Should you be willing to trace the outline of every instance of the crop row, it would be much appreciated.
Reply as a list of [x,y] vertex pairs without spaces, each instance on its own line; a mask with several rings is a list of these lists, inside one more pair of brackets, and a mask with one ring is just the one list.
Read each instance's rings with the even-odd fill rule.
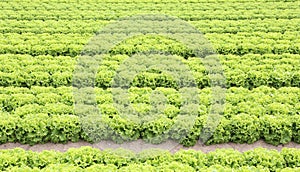
[[[77,21],[55,20],[34,20],[30,21],[24,20],[2,20],[0,23],[0,33],[33,33],[38,34],[45,33],[56,34],[61,33],[65,34],[74,33],[88,33],[92,34],[97,32],[107,24],[115,21],[109,21],[81,20]],[[193,26],[203,33],[227,33],[250,32],[277,32],[281,33],[295,31],[300,31],[300,27],[296,24],[299,23],[299,19],[290,19],[292,20],[284,19],[264,19],[266,20],[259,19],[249,20],[230,20],[226,21],[220,20],[206,20],[194,21],[188,22]]]
[[[88,39],[94,34],[84,32],[82,33],[57,34],[41,33],[43,34],[25,33],[21,34],[15,33],[6,33],[0,34],[1,42],[3,44],[11,44],[16,45],[20,41],[26,41],[31,44],[38,43],[42,43],[47,44],[47,41],[53,41],[50,43],[59,43],[63,44],[72,43],[82,44],[87,43]],[[292,43],[299,43],[297,39],[297,31],[290,31],[285,33],[275,32],[271,32],[267,33],[263,32],[239,32],[235,34],[227,33],[226,34],[220,33],[209,33],[205,34],[205,37],[212,42],[217,40],[222,41],[229,41],[233,42],[242,41],[249,43],[259,43],[263,41],[266,43],[284,43],[289,41]],[[137,23],[133,24],[128,21],[128,23],[131,26],[117,28],[112,31],[112,33],[117,34],[130,34],[134,32],[138,32],[142,29],[148,29],[146,28],[138,28],[139,26],[143,27],[144,25]],[[181,26],[174,26],[175,33],[179,33],[185,32],[185,34],[189,34],[187,30],[182,30]],[[169,21],[164,24],[169,27],[169,26],[177,23]],[[158,24],[149,29],[159,28],[159,23],[154,21],[153,24]],[[150,33],[155,33],[155,30],[149,30]],[[165,34],[168,30],[160,30]],[[191,36],[193,36],[193,32],[190,32]],[[136,31],[136,28],[141,29]],[[62,37],[65,39],[58,39]],[[177,32],[176,28],[178,28],[178,32]],[[99,30],[101,31],[101,27]],[[250,39],[247,41],[245,40]]]
[[[191,0],[181,3],[177,1],[171,0],[160,2],[162,1],[154,1],[144,0],[135,2],[133,1],[123,0],[121,1],[87,1],[90,3],[84,3],[72,1],[64,2],[59,3],[51,1],[24,1],[17,3],[18,2],[3,1],[0,5],[1,8],[7,10],[34,10],[36,9],[49,11],[58,10],[88,10],[92,11],[109,9],[114,10],[128,10],[130,11],[139,9],[142,10],[160,9],[164,7],[163,9],[167,10],[171,10],[178,9],[179,12],[186,10],[201,10],[205,11],[210,10],[224,10],[225,7],[228,10],[251,10],[260,8],[265,9],[264,7],[270,7],[267,9],[296,9],[296,7],[291,5],[295,2],[289,2],[267,1],[269,2],[261,1],[248,1],[240,0],[226,1],[226,3],[218,1],[204,0]],[[211,5],[215,3],[217,5]],[[262,6],[258,6],[259,3]],[[224,7],[220,7],[221,4]],[[150,9],[146,7],[152,7]],[[180,6],[177,5],[180,4]]]
[[[182,163],[174,162],[169,162],[157,166],[153,166],[146,164],[135,164],[133,163],[123,167],[118,168],[114,165],[108,164],[110,165],[96,164],[92,165],[86,168],[82,168],[69,164],[63,163],[65,164],[49,164],[42,169],[36,167],[32,168],[27,166],[15,167],[7,168],[12,172],[27,171],[38,172],[42,171],[43,172],[60,171],[69,172],[80,172],[84,171],[91,172],[96,172],[101,171],[106,172],[117,171],[124,172],[139,171],[156,172],[161,171],[184,172],[190,172],[197,171],[189,166]],[[269,172],[270,170],[260,167],[245,166],[238,168],[233,169],[233,168],[226,167],[219,165],[212,165],[214,166],[200,168],[201,171],[206,172],[216,171],[229,172],[235,171],[238,172],[250,172],[254,171],[261,172]],[[276,169],[276,171],[285,172],[293,172],[294,170],[298,170],[298,168],[286,168],[282,169]]]
[[[188,78],[178,78],[170,71],[181,72],[184,70],[194,79],[199,88],[209,87],[212,79],[207,73],[207,69],[203,64],[203,59],[189,57],[186,61],[182,57],[167,55],[141,55],[132,59],[136,61],[127,61],[131,59],[128,55],[104,55],[101,59],[98,70],[94,79],[96,87],[103,88],[107,88],[111,87],[116,74],[121,74],[125,75],[133,70],[140,70],[132,81],[130,86],[149,87],[161,87],[163,86],[176,88],[176,79],[182,79],[183,82],[189,82]],[[225,85],[227,88],[234,87],[242,87],[251,89],[261,86],[266,86],[278,88],[281,87],[300,87],[300,67],[299,55],[288,54],[278,55],[267,54],[263,55],[249,54],[244,56],[226,55],[218,55],[223,69],[213,69],[216,71],[224,70],[224,77],[219,78],[219,80],[226,79]],[[1,67],[0,68],[0,86],[16,86],[21,87],[44,86],[51,86],[55,87],[64,86],[70,86],[74,77],[74,69],[76,65],[76,58],[72,58],[67,56],[38,56],[5,54],[0,56]],[[174,54],[181,52],[189,52],[183,46],[174,44],[175,50],[180,50]],[[135,49],[135,46],[127,46],[130,53],[134,50],[139,51]],[[133,68],[123,68],[127,64],[131,65]],[[87,66],[85,71],[81,71],[83,75],[88,70],[89,66]],[[123,51],[121,46],[114,51]],[[168,49],[168,47],[161,45],[161,49]],[[154,59],[151,63],[147,59]],[[147,68],[145,63],[150,63]],[[170,70],[170,65],[174,67]],[[152,69],[157,69],[156,73]],[[95,62],[98,60],[95,56]],[[157,46],[153,45],[154,49]]]
[[[193,145],[199,139],[202,130],[209,116],[217,119],[208,122],[208,123],[221,120],[212,138],[206,144],[222,143],[231,141],[241,143],[252,143],[261,138],[265,139],[269,143],[276,144],[286,143],[292,140],[299,143],[299,118],[299,88],[282,88],[278,90],[265,87],[261,87],[251,91],[241,88],[231,88],[226,95],[227,102],[225,104],[224,115],[220,116],[212,114],[208,116],[210,107],[222,108],[221,104],[212,103],[209,89],[200,90],[199,99],[200,105],[190,101],[197,101],[197,96],[191,99],[184,99],[187,103],[183,102],[180,93],[173,89],[163,88],[157,88],[156,91],[162,92],[165,96],[153,98],[163,100],[166,96],[166,105],[151,109],[158,104],[151,103],[151,88],[131,88],[129,92],[129,97],[124,99],[118,99],[118,106],[113,103],[112,93],[108,91],[116,92],[112,90],[96,90],[96,99],[99,104],[99,110],[102,115],[98,115],[96,111],[91,110],[95,106],[89,104],[93,102],[84,102],[91,99],[90,91],[86,91],[87,94],[81,94],[74,109],[72,95],[67,87],[58,89],[38,87],[35,87],[30,90],[23,88],[5,88],[1,89],[2,105],[3,110],[11,111],[11,114],[1,115],[2,142],[13,141],[18,141],[24,143],[36,143],[49,141],[49,137],[53,131],[60,127],[66,127],[66,129],[59,129],[59,131],[74,133],[73,128],[77,127],[75,133],[77,139],[82,138],[89,141],[97,141],[105,139],[112,139],[117,142],[119,142],[141,138],[152,143],[159,143],[169,138],[180,141],[184,145]],[[127,102],[127,98],[131,105],[126,107],[121,102]],[[53,118],[61,124],[58,128],[56,123],[51,122]],[[67,141],[68,137],[63,136],[60,142]],[[29,131],[30,138],[25,137]],[[114,96],[118,97],[123,96],[115,94]],[[78,133],[79,129],[85,132]],[[184,94],[187,90],[182,90]],[[61,134],[65,133],[59,133],[57,137]]]
[[[40,34],[26,33],[22,34],[11,33],[7,34],[0,34],[0,54],[26,54],[35,56],[40,55],[48,55],[57,56],[61,55],[74,57],[78,55],[82,52],[84,47],[88,42],[88,40],[94,35],[88,34],[83,35],[81,34]],[[230,54],[243,55],[248,53],[261,54],[281,54],[286,53],[299,54],[300,49],[300,45],[298,41],[296,32],[286,33],[283,34],[279,33],[261,33],[261,35],[253,33],[250,36],[249,33],[227,34],[206,34],[207,43],[211,42],[217,54]],[[123,50],[126,54],[131,52],[125,52],[128,48],[125,46]],[[119,36],[126,35],[122,30]],[[193,37],[193,34],[185,33],[188,36]],[[189,54],[184,54],[182,55],[186,56]],[[118,34],[113,35],[118,37]],[[129,30],[125,32],[131,32]],[[128,45],[129,48],[132,45]],[[171,48],[174,45],[170,45]]]
[[[145,164],[130,164],[124,167],[118,168],[116,166],[110,165],[96,164],[86,168],[80,168],[80,167],[68,164],[50,164],[46,167],[42,169],[36,168],[31,168],[26,166],[9,168],[9,170],[13,172],[23,171],[27,171],[40,172],[38,171],[47,172],[55,171],[76,172],[86,171],[89,172],[96,172],[100,171],[107,172],[115,171],[126,172],[137,171],[154,172],[161,171],[184,172],[190,172],[197,171],[189,166],[182,163],[174,162],[167,163],[157,166],[153,166]],[[266,168],[259,167],[245,166],[238,168],[234,168],[226,167],[219,165],[212,165],[214,166],[200,168],[201,171],[206,172],[216,171],[229,172],[235,171],[236,172],[254,172],[252,171],[261,172],[266,172],[273,171]],[[282,169],[276,169],[277,172],[293,172],[299,170],[299,168],[291,168],[287,167]]]
[[300,154],[299,150],[290,148],[284,148],[281,152],[273,150],[269,150],[262,148],[258,148],[241,153],[235,150],[229,149],[218,149],[206,154],[200,151],[190,150],[181,150],[173,154],[166,150],[154,149],[150,149],[137,153],[124,149],[117,149],[113,150],[109,149],[101,151],[99,149],[88,147],[83,147],[79,148],[70,148],[67,152],[45,151],[39,153],[25,150],[20,148],[0,151],[0,170],[9,170],[16,171],[22,169],[25,171],[34,169],[34,171],[41,169],[45,171],[61,170],[64,171],[82,171],[83,169],[87,171],[113,171],[117,170],[122,171],[180,171],[188,172],[193,171],[213,171],[217,170],[226,171],[241,171],[245,172],[258,171],[266,172],[271,171],[277,171],[288,172],[299,168]]
[[[267,115],[281,116],[296,115],[300,115],[299,110],[300,106],[299,101],[300,97],[299,88],[293,87],[284,87],[277,89],[262,86],[251,90],[235,87],[229,88],[223,98],[218,98],[222,101],[225,101],[224,112],[224,116],[227,118],[243,113],[250,114],[259,117]],[[73,93],[77,94],[80,92],[70,87],[61,87],[57,88],[49,87],[33,87],[30,89],[24,88],[2,87],[0,89],[0,107],[3,111],[12,112],[21,117],[30,114],[42,113],[53,114],[74,114],[74,98]],[[199,95],[193,95],[196,100],[187,100],[191,102],[184,103],[185,98],[183,98],[189,89],[185,88],[178,90],[171,88],[164,88],[160,87],[153,90],[150,87],[142,88],[133,87],[124,91],[128,91],[128,95],[125,95],[124,101],[128,100],[130,103],[142,112],[147,112],[154,106],[155,96],[153,93],[162,93],[162,95],[155,95],[166,100],[165,104],[167,107],[164,113],[171,118],[179,114],[186,104],[191,104],[198,103],[200,106],[198,110],[199,115],[204,115],[209,113],[209,107],[216,102],[211,101],[212,97],[212,93],[210,88],[200,89],[197,91]],[[100,109],[110,109],[111,113],[118,113],[114,103],[116,103],[119,89],[118,88],[103,90],[104,89],[95,88],[95,90],[84,88],[80,98],[75,101],[87,100],[92,93],[96,96],[96,101]],[[104,110],[102,113],[109,115],[109,112]]]
[[[100,5],[103,6],[94,10],[86,9],[80,9],[79,4],[70,6],[61,5],[60,8],[70,8],[65,10],[55,9],[45,10],[44,8],[28,9],[18,9],[18,5],[13,5],[16,9],[1,10],[4,12],[0,14],[0,19],[34,20],[38,19],[45,20],[58,20],[62,19],[73,20],[113,20],[123,16],[128,16],[141,13],[149,13],[156,11],[161,14],[165,14],[173,16],[177,16],[185,20],[190,21],[202,20],[205,19],[234,20],[275,18],[286,19],[299,18],[299,12],[297,11],[295,2],[276,3],[272,2],[269,4],[264,2],[259,4],[253,3],[238,3],[241,5],[234,4],[234,8],[244,8],[236,10],[232,7],[226,7],[227,2],[216,6],[218,9],[212,7],[211,3],[207,4],[207,8],[203,3],[193,3],[185,5],[174,3],[168,3],[167,5],[163,3],[158,3],[154,6],[153,3],[143,4],[135,3],[123,4],[125,3],[115,4],[107,3],[106,6],[101,3],[82,4],[82,8],[90,8],[94,5]],[[248,5],[248,9],[244,7]]]

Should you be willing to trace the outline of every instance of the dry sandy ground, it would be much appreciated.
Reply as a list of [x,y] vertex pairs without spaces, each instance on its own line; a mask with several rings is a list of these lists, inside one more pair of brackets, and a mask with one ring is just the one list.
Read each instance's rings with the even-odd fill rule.
[[216,149],[225,148],[231,148],[242,152],[253,149],[259,147],[270,149],[280,150],[285,147],[290,148],[295,148],[300,149],[300,144],[295,143],[293,142],[283,145],[274,146],[266,143],[262,140],[256,142],[252,144],[243,144],[229,143],[212,145],[206,146],[201,143],[197,143],[195,146],[186,148],[179,144],[172,141],[168,141],[162,144],[156,145],[148,144],[141,140],[137,140],[137,141],[120,144],[116,144],[110,141],[103,141],[99,143],[92,144],[87,142],[81,141],[74,143],[70,142],[66,144],[53,144],[55,143],[38,144],[33,146],[20,144],[21,143],[8,143],[0,145],[0,149],[12,149],[18,147],[22,148],[26,150],[38,151],[49,150],[66,151],[70,148],[78,148],[84,146],[89,146],[103,150],[109,148],[115,149],[116,148],[123,148],[132,150],[136,152],[150,148],[159,148],[169,150],[172,152],[175,152],[181,149],[189,149],[200,150],[205,153],[212,151]]

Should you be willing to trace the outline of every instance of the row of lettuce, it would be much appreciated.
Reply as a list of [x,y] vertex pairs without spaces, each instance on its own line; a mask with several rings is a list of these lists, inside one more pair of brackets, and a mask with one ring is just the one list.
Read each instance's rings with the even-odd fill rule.
[[[147,0],[134,1],[124,0],[102,1],[88,0],[89,4],[74,1],[66,2],[60,2],[59,4],[55,1],[32,1],[26,0],[19,3],[7,1],[1,2],[1,7],[6,10],[28,10],[30,11],[35,9],[46,10],[46,11],[50,10],[52,11],[57,10],[68,10],[66,9],[75,10],[85,10],[96,11],[100,9],[107,9],[124,11],[129,10],[128,13],[133,11],[130,9],[139,10],[146,8],[147,10],[151,10],[146,7],[152,6],[152,9],[165,7],[164,9],[171,11],[177,9],[181,12],[187,9],[191,9],[191,10],[200,8],[205,11],[210,10],[219,10],[223,11],[230,10],[246,10],[261,8],[267,10],[265,7],[270,7],[267,9],[275,9],[279,10],[290,9],[298,9],[294,6],[290,6],[295,3],[292,1],[285,1],[281,2],[277,1],[276,2],[270,1],[257,1],[252,0],[248,1],[238,0],[230,0],[225,3],[214,0],[213,1],[203,0],[190,0],[183,3],[173,0],[169,0],[161,2],[157,0],[153,1]],[[223,5],[223,7],[217,6],[221,4]],[[178,6],[179,3],[182,6]],[[216,4],[215,6],[211,4]],[[257,6],[259,4],[262,6]],[[252,3],[256,2],[256,4]],[[238,6],[235,4],[239,4]]]
[[[241,32],[236,34],[210,33],[205,34],[205,36],[211,43],[214,47],[217,54],[229,54],[242,55],[250,53],[261,54],[265,54],[269,53],[274,54],[281,54],[286,53],[299,54],[300,46],[297,36],[299,31],[290,31],[292,32],[279,33],[269,32],[271,33],[259,32]],[[74,57],[80,54],[85,45],[94,34],[88,33],[76,33],[62,34],[58,33],[54,34],[44,33],[40,34],[30,33],[24,33],[20,34],[16,33],[4,33],[0,35],[1,42],[0,43],[0,54],[27,54],[35,56],[40,55],[49,55],[56,56],[61,55]],[[112,33],[115,34],[125,35],[133,32],[130,29],[126,31],[120,30],[120,33]],[[127,26],[132,29],[138,27],[138,23],[137,26],[133,25]],[[179,32],[182,28],[177,28]],[[190,36],[194,36],[191,32]],[[142,47],[147,48],[147,45]],[[177,33],[176,27],[174,29]],[[151,42],[150,45],[155,43]]]
[[[83,171],[92,172],[96,172],[100,171],[107,172],[115,171],[126,172],[136,171],[147,172],[156,172],[160,171],[162,172],[166,171],[179,172],[190,172],[197,171],[189,166],[182,163],[174,162],[166,163],[157,166],[153,166],[145,164],[130,164],[124,167],[118,168],[114,165],[110,165],[96,164],[86,168],[82,168],[69,164],[50,164],[46,167],[42,169],[36,167],[32,168],[27,166],[17,167],[13,167],[9,168],[9,171],[14,172],[24,171],[41,172],[39,171],[46,172],[58,171],[71,172],[79,172]],[[261,172],[267,172],[272,171],[266,168],[249,166],[245,166],[238,168],[233,169],[233,168],[221,166],[222,165],[211,165],[213,166],[200,168],[201,171],[206,172],[216,171],[229,172],[235,171],[240,172],[250,172],[254,171]],[[285,172],[293,172],[294,170],[298,170],[298,168],[290,168],[288,167],[283,169],[276,169],[276,171]]]
[[[272,145],[285,144],[292,141],[300,144],[300,115],[288,116],[267,116],[257,117],[253,115],[245,114],[236,115],[230,118],[226,118],[218,115],[210,115],[194,116],[190,114],[183,114],[169,119],[166,115],[156,114],[138,119],[138,115],[133,117],[129,115],[107,114],[103,115],[87,113],[89,115],[84,116],[66,115],[50,115],[46,113],[39,113],[29,114],[23,117],[2,112],[0,118],[0,137],[0,143],[17,142],[33,145],[39,143],[51,142],[56,143],[65,143],[69,141],[75,142],[81,139],[91,142],[98,142],[104,140],[111,140],[117,143],[142,139],[149,143],[155,144],[164,142],[170,139],[180,143],[185,146],[191,146],[196,144],[198,140],[205,140],[209,138],[206,145],[231,142],[240,143],[253,143],[261,138]],[[85,111],[91,110],[85,106],[79,106]]]
[[[189,21],[210,19],[229,20],[244,20],[266,18],[293,19],[299,17],[299,13],[296,9],[296,2],[272,2],[268,3],[264,2],[259,2],[259,4],[251,2],[244,2],[237,5],[233,3],[213,3],[209,2],[205,4],[201,3],[183,3],[176,1],[177,2],[164,3],[158,2],[154,5],[150,3],[137,2],[133,3],[110,3],[100,2],[96,3],[94,2],[86,4],[63,4],[59,6],[52,3],[47,4],[43,7],[34,7],[38,2],[27,4],[29,3],[24,2],[25,4],[21,3],[7,4],[15,9],[4,9],[0,16],[0,19],[34,20],[38,19],[45,20],[58,20],[62,19],[73,20],[115,20],[123,16],[129,16],[141,13],[151,13],[155,12],[157,13],[180,17],[182,19]],[[45,10],[45,6],[51,7],[55,6],[56,9]],[[36,9],[22,9],[25,5]],[[58,9],[59,8],[69,8],[67,9]],[[1,5],[6,4],[3,1]]]
[[[178,90],[171,88],[167,88],[159,87],[154,90],[148,87],[143,88],[133,87],[128,89],[112,88],[108,89],[92,88],[83,88],[79,89],[70,87],[40,87],[36,86],[31,88],[11,87],[0,87],[0,109],[22,117],[32,113],[65,114],[75,114],[73,107],[76,101],[77,104],[89,104],[83,102],[95,96],[95,101],[104,114],[119,114],[115,104],[117,103],[122,104],[129,103],[139,112],[146,112],[156,105],[155,102],[163,102],[165,106],[164,114],[171,118],[190,108],[197,107],[197,116],[209,114],[210,107],[215,104],[224,104],[224,117],[228,118],[242,113],[246,113],[258,117],[269,115],[276,116],[288,116],[299,115],[300,103],[299,105],[300,93],[299,88],[293,87],[284,87],[277,89],[263,86],[250,90],[239,87],[232,87],[229,89],[219,89],[227,93],[223,96],[214,94],[211,88],[197,89],[194,93],[192,88],[182,88]],[[199,94],[193,96],[193,98],[186,97],[188,92]],[[79,94],[79,98],[75,98],[74,94]],[[157,101],[158,99],[162,101]]]
[[[29,33],[40,34],[44,33],[55,34],[61,33],[65,34],[76,33],[88,33],[92,34],[95,33],[105,26],[110,21],[102,20],[81,20],[77,21],[61,20],[30,20],[32,21],[24,20],[13,20],[0,20],[0,33]],[[256,32],[271,32],[280,33],[300,31],[299,23],[300,19],[297,18],[293,19],[264,19],[242,20],[208,20],[190,21],[189,23],[203,33],[221,33]]]
[[[187,59],[177,56],[180,52],[184,52],[188,53],[188,50],[178,44],[174,44],[175,49],[172,55],[148,54],[141,54],[136,56],[122,55],[105,55],[92,58],[92,63],[100,64],[94,77],[90,79],[95,81],[95,86],[101,88],[107,88],[111,87],[117,74],[130,75],[132,71],[139,72],[131,82],[131,86],[148,87],[156,88],[161,87],[178,88],[177,80],[180,79],[184,82],[194,82],[200,88],[210,87],[212,79],[222,80],[225,79],[225,85],[227,88],[234,87],[242,87],[250,89],[261,86],[266,86],[278,88],[283,87],[300,87],[300,56],[296,54],[281,54],[283,55],[267,54],[262,55],[256,54],[248,54],[243,56],[231,55],[219,55],[221,67],[212,69],[222,75],[208,75],[208,65],[202,65],[206,63],[202,58],[190,57]],[[11,86],[22,87],[43,86],[48,87],[71,86],[75,74],[76,61],[79,57],[73,58],[69,56],[51,56],[47,55],[37,56],[9,54],[0,55],[0,86],[5,87]],[[127,44],[125,50],[123,45],[113,50],[112,54],[117,54],[120,52],[126,52],[132,55],[144,49],[134,46],[140,39],[130,41],[131,46]],[[171,51],[166,39],[164,45],[159,45],[159,40],[152,37],[154,44],[147,46],[147,51],[151,51],[151,46],[156,49]],[[89,70],[90,66],[84,66],[83,75]],[[184,72],[190,76],[180,78]],[[131,68],[125,68],[126,66],[131,65]],[[83,55],[81,59],[86,58]]]
[[29,151],[19,148],[8,150],[0,150],[0,170],[17,171],[35,171],[39,170],[48,171],[80,171],[84,170],[89,171],[184,171],[188,172],[193,171],[238,171],[245,172],[256,171],[269,172],[278,171],[287,172],[299,169],[300,165],[299,163],[300,153],[298,149],[284,148],[280,151],[258,148],[241,153],[235,150],[229,149],[219,149],[205,154],[201,151],[189,150],[180,150],[173,154],[166,150],[154,149],[145,150],[139,153],[135,153],[129,150],[121,149],[117,149],[113,150],[109,149],[101,151],[99,149],[88,147],[83,147],[79,148],[72,148],[65,152],[49,151],[45,150],[41,152],[35,152]]

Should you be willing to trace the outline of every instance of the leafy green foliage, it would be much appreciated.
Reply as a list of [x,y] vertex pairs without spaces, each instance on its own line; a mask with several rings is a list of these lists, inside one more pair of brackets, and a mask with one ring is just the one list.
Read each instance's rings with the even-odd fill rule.
[[[95,79],[98,94],[96,98],[104,118],[87,115],[90,109],[86,106],[79,106],[79,113],[73,111],[74,100],[69,87],[63,86],[71,86],[77,57],[92,35],[109,23],[120,17],[142,13],[157,12],[178,17],[185,20],[198,29],[210,40],[219,56],[226,78],[225,86],[230,89],[227,94],[224,112],[220,118],[220,123],[206,144],[222,143],[232,141],[238,143],[252,143],[261,138],[274,145],[283,144],[293,141],[300,143],[300,105],[299,100],[300,74],[299,13],[297,1],[282,1],[270,2],[250,0],[241,2],[234,0],[223,2],[221,9],[218,1],[194,0],[184,2],[166,1],[166,2],[146,0],[132,2],[119,0],[86,1],[73,3],[50,1],[41,4],[38,0],[29,1],[25,0],[21,2],[0,2],[0,7],[3,11],[0,15],[0,109],[0,143],[15,142],[27,143],[31,145],[45,142],[64,143],[81,139],[92,141],[111,139],[119,143],[141,138],[152,143],[159,143],[171,138],[187,146],[193,145],[202,137],[201,132],[204,127],[204,134],[211,133],[213,129],[206,122],[211,114],[210,108],[221,103],[214,101],[209,88],[212,84],[211,78],[218,81],[224,79],[218,75],[208,76],[208,72],[200,59],[194,57],[195,53],[180,43],[160,36],[147,35],[126,40],[115,47],[102,60]],[[122,171],[230,171],[261,171],[288,171],[297,170],[299,159],[297,150],[285,150],[281,153],[261,150],[243,154],[231,151],[217,152],[205,156],[194,152],[175,154],[176,161],[172,162],[171,155],[152,157],[146,161],[151,164],[130,164],[130,161],[139,162],[134,158],[124,158],[107,151],[102,161],[97,162],[99,152],[91,153],[95,150],[86,149],[67,153],[63,160],[55,157],[50,151],[39,155],[18,150],[11,154],[1,154],[1,170],[19,171],[42,170],[47,171],[79,171],[83,168],[98,171],[102,170],[111,171],[118,169]],[[186,98],[179,95],[184,91],[174,76],[152,65],[134,77],[130,85],[128,102],[132,104],[132,108],[116,106],[112,94],[112,80],[120,66],[129,56],[143,52],[153,53],[162,52],[169,55],[169,59],[178,55],[192,73],[199,91],[200,107],[195,109],[196,104],[186,104]],[[156,108],[156,116],[146,118],[152,108],[151,90],[160,91],[164,94],[167,106]],[[169,32],[181,32],[181,27],[170,28]],[[92,78],[93,76],[82,73],[77,78]],[[138,27],[138,22],[128,26],[133,30]],[[165,69],[169,66],[179,69],[176,65],[166,65],[160,68]],[[190,121],[190,114],[196,114],[195,119]],[[186,84],[191,82],[190,78],[181,81]],[[84,158],[81,154],[88,154]]]
[[[300,76],[299,73],[299,54],[283,53],[285,54],[248,54],[241,56],[229,54],[230,55],[218,55],[226,78],[226,87],[242,87],[252,89],[263,85],[276,88],[285,87],[299,87]],[[0,86],[12,86],[25,87],[40,86],[51,87],[70,86],[72,83],[73,74],[75,67],[76,59],[66,56],[54,56],[44,55],[36,56],[24,55],[6,54],[0,56],[0,63],[7,64],[0,67]],[[167,65],[169,63],[164,61],[165,65],[159,67],[159,71],[157,64],[149,66],[149,69],[145,69],[133,79],[131,86],[146,87],[150,87],[154,88],[161,87],[177,88],[178,84],[175,77],[165,72],[164,70],[169,70]],[[112,86],[116,72],[125,61],[131,58],[125,54],[118,55],[106,54],[99,63],[99,67],[95,79],[95,86],[102,88],[108,88]],[[185,59],[178,53],[174,52],[173,55],[177,55],[180,60],[192,74],[199,89],[211,86],[210,78],[207,74],[207,70],[203,64],[203,60],[195,57],[189,56]],[[149,56],[148,58],[172,59],[176,59],[176,56],[171,56],[172,52],[169,56],[155,55]],[[172,67],[177,70],[184,70],[169,62]],[[188,78],[184,78],[184,82],[190,82]],[[83,76],[75,76],[78,77],[86,77],[83,72]],[[131,66],[138,67],[135,65],[131,64]],[[162,46],[160,44],[153,46]]]
[[[101,115],[91,113],[96,106],[77,104],[79,110],[75,113],[73,105],[72,87],[35,87],[29,88],[0,87],[2,112],[1,117],[1,143],[18,141],[31,144],[50,142],[58,143],[75,142],[81,139],[91,142],[111,139],[118,143],[135,140],[140,138],[152,143],[160,143],[170,139],[174,140],[186,146],[192,146],[200,139],[205,138],[207,133],[211,133],[212,125],[207,124],[212,104],[211,95],[211,89],[207,88],[197,90],[199,101],[200,105],[188,103],[195,101],[181,94],[187,92],[186,88],[178,89],[158,87],[154,90],[148,87],[130,87],[127,99],[132,108],[122,106],[121,102],[114,102],[115,97],[111,94],[125,91],[117,88],[103,89],[95,88],[96,98]],[[299,142],[299,107],[299,88],[291,87],[283,87],[278,89],[262,86],[252,90],[234,87],[227,90],[224,110],[224,114],[219,118],[211,121],[221,120],[212,135],[205,144],[225,143],[230,141],[238,143],[252,143],[262,138],[269,143],[276,145],[287,143],[291,141]],[[84,96],[91,96],[93,90]],[[10,93],[14,98],[15,102],[11,101]],[[124,101],[121,96],[117,101]],[[163,106],[156,103],[165,102]]]
[[243,153],[230,149],[218,149],[205,154],[200,151],[190,150],[180,150],[173,154],[168,151],[157,149],[151,149],[136,153],[128,150],[120,149],[111,150],[109,149],[101,151],[99,149],[88,147],[82,147],[80,148],[72,148],[65,152],[47,151],[38,152],[26,151],[20,148],[0,151],[0,170],[21,171],[31,170],[35,171],[39,170],[46,171],[60,170],[65,171],[97,171],[101,170],[106,171],[171,171],[209,171],[213,170],[230,171],[244,171],[248,172],[253,171],[287,171],[299,168],[299,149],[284,148],[281,152],[273,150],[269,150],[262,148],[257,148]]
[[290,142],[292,138],[292,123],[291,119],[293,118],[287,118],[284,116],[280,117],[268,116],[264,116],[266,117],[262,117],[261,123],[262,131],[262,135],[267,143],[270,143],[276,145],[280,144],[284,144]]

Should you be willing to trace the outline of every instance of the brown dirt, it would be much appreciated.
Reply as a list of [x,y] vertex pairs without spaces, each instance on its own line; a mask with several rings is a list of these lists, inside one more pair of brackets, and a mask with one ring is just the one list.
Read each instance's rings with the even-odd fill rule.
[[120,144],[116,144],[110,141],[104,141],[97,143],[92,144],[84,141],[80,141],[75,143],[69,142],[66,144],[53,144],[55,143],[38,144],[33,146],[16,143],[8,143],[0,145],[0,149],[11,149],[19,147],[26,150],[30,150],[39,152],[45,150],[53,150],[62,151],[62,152],[66,151],[70,148],[79,148],[83,146],[89,146],[103,150],[104,149],[110,148],[114,149],[119,148],[124,148],[129,149],[133,151],[138,152],[145,149],[152,148],[159,148],[169,150],[172,152],[175,152],[181,149],[186,149],[184,150],[190,149],[199,150],[206,153],[222,148],[231,148],[242,152],[256,148],[261,147],[269,149],[274,149],[280,151],[283,147],[290,148],[295,148],[300,149],[300,144],[292,142],[288,143],[289,144],[275,146],[270,144],[265,143],[262,139],[252,144],[246,144],[228,143],[211,145],[207,146],[201,143],[197,143],[195,146],[189,147],[184,147],[172,141],[168,141],[162,144],[156,145],[148,144],[141,140],[137,140],[137,141]]

